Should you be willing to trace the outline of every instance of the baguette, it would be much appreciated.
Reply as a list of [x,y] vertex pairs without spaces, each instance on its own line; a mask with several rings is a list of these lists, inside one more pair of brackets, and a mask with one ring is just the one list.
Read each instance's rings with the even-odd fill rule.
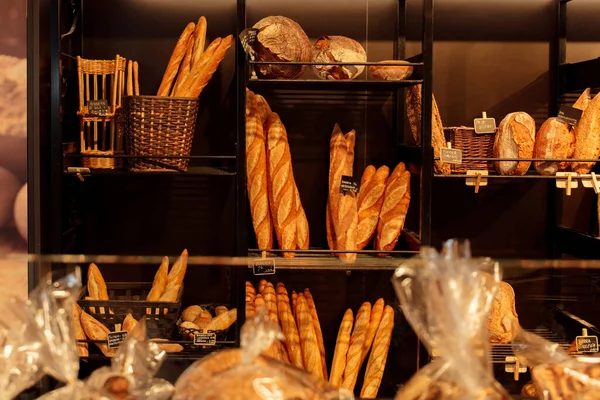
[[[167,285],[168,275],[169,259],[165,256],[162,260],[161,264],[155,275],[151,289],[147,296],[146,300],[150,302],[154,302],[158,301],[165,291]],[[152,310],[149,308],[147,308],[147,314],[151,314]]]
[[[194,42],[193,38],[188,42],[186,51],[183,59],[179,68],[175,82],[171,91],[171,96],[175,96],[176,93],[179,93],[184,82],[191,70],[192,65]],[[194,33],[199,29],[197,27]]]
[[[295,182],[293,173],[291,155],[285,128],[277,114],[271,113],[266,122],[267,136],[267,168],[269,201],[273,223],[280,248],[285,250],[296,248],[297,217],[296,212]],[[295,254],[291,252],[284,252],[283,257],[292,258]]]
[[256,291],[254,287],[251,282],[247,281],[246,282],[246,293],[250,293],[254,295],[256,295]]
[[327,241],[330,249],[334,250],[338,249],[338,243],[335,234],[334,224],[336,223],[338,218],[336,210],[339,208],[338,203],[339,199],[338,196],[340,189],[341,178],[344,173],[345,164],[347,156],[346,142],[343,133],[338,124],[335,124],[332,133],[330,141],[330,159],[328,195],[326,215],[326,221]]
[[180,257],[176,261],[173,265],[168,275],[167,280],[167,284],[165,288],[165,292],[163,294],[172,289],[176,286],[181,286],[183,282],[185,275],[187,267],[188,254],[187,249],[184,249]]
[[329,382],[335,386],[340,387],[342,383],[344,370],[346,365],[346,360],[353,323],[353,313],[351,309],[347,309],[345,313],[338,332],[336,344],[329,378]]
[[304,368],[300,343],[299,333],[290,306],[289,298],[285,287],[280,287],[278,283],[277,292],[277,305],[279,321],[285,338],[285,345],[291,364],[302,369]]
[[[584,111],[576,129],[576,135],[574,159],[597,159],[600,154],[600,96],[596,95],[591,101],[588,106]],[[573,162],[572,166],[572,170],[580,174],[588,174],[596,162]]]
[[269,115],[273,112],[272,111],[269,105],[266,100],[262,95],[256,94],[255,97],[256,107],[262,123],[265,124]]
[[324,380],[321,358],[317,342],[316,335],[312,319],[306,299],[303,294],[299,294],[297,300],[296,317],[302,351],[303,363],[305,370],[314,375]]
[[[81,315],[83,311],[76,302],[73,305],[72,316],[74,333],[76,341],[83,341],[88,339],[84,331],[81,321]],[[85,357],[89,356],[88,343],[84,342],[83,343],[77,342],[78,352],[80,357]]]
[[263,125],[257,112],[255,106],[250,106],[251,112],[246,118],[246,162],[247,188],[253,225],[257,240],[258,249],[273,249],[273,227],[271,215],[271,211],[269,205],[267,169],[266,139]]
[[[176,285],[166,290],[158,301],[161,302],[176,302],[178,298],[179,292],[181,288],[181,286],[180,285]],[[164,308],[163,311],[165,315],[168,313],[168,308]]]
[[169,96],[175,77],[177,74],[179,67],[188,47],[188,43],[195,29],[195,23],[189,23],[184,30],[177,42],[174,50],[168,63],[164,74],[157,93],[158,96]]
[[[500,123],[494,142],[493,150],[494,158],[532,158],[535,139],[535,121],[531,116],[524,112],[515,112],[507,115]],[[531,161],[494,161],[496,169],[501,175],[522,175],[526,173],[531,165]]]
[[[92,262],[89,267],[87,276],[88,280],[87,283],[88,295],[91,300],[103,300],[105,301],[109,299],[106,284],[102,275],[97,266]],[[105,314],[104,307],[99,307],[99,314]],[[91,307],[90,310],[92,313],[96,313],[95,308]]]
[[174,96],[179,97],[185,97],[187,92],[190,88],[196,78],[197,78],[201,75],[203,71],[211,61],[211,59],[221,44],[222,38],[218,37],[212,41],[206,49],[200,56],[199,60],[192,65],[190,71],[186,77],[178,91],[173,94]]
[[268,282],[265,287],[264,291],[262,295],[265,300],[269,318],[274,322],[278,324],[277,301],[276,294],[272,283]]
[[255,299],[254,304],[257,313],[260,307],[264,307],[267,314],[268,316],[268,310],[266,306],[266,303],[262,295],[261,294],[257,294]]
[[346,365],[344,371],[342,384],[341,386],[350,390],[354,390],[359,371],[360,365],[366,333],[370,321],[371,305],[369,302],[365,302],[361,306],[357,313],[352,334],[350,340],[349,348],[348,348]]
[[294,181],[295,197],[295,203],[296,207],[295,212],[296,216],[296,245],[298,249],[303,250],[309,250],[309,227],[307,218],[303,207],[301,201],[298,189]]
[[246,305],[245,311],[246,309],[246,320],[248,320],[254,317],[255,313],[256,313],[255,306],[253,301],[246,300],[245,307]]
[[291,295],[292,301],[292,311],[294,318],[296,318],[296,314],[297,302],[298,294],[294,291],[292,291],[292,297]]
[[233,36],[231,34],[221,41],[221,43],[200,74],[196,78],[191,81],[185,93],[185,97],[198,97],[211,78],[231,46],[233,41]]
[[232,308],[231,310],[212,319],[210,323],[206,328],[207,331],[211,331],[223,330],[229,328],[237,319],[237,308]]
[[138,321],[133,317],[131,313],[128,313],[125,318],[122,325],[122,330],[127,332],[129,334],[128,335],[137,327],[138,323]]
[[406,169],[404,163],[400,162],[396,167],[388,179],[384,195],[383,203],[379,217],[377,228],[377,233],[374,246],[376,250],[389,251],[393,250],[402,231],[406,217],[410,201],[410,173]]
[[358,198],[358,217],[357,240],[357,247],[360,251],[365,248],[375,234],[380,212],[383,205],[384,195],[386,184],[389,174],[389,167],[383,166],[378,169],[371,165],[365,169],[361,179],[360,190]]
[[[90,340],[97,341],[106,341],[108,337],[109,330],[105,326],[90,315],[83,311],[82,310],[81,317],[81,323],[83,328],[86,335]],[[113,357],[116,353],[116,349],[109,349],[107,344],[99,343],[95,343],[104,355],[108,357]]]
[[259,290],[258,290],[260,294],[263,294],[264,290],[265,289],[267,285],[267,281],[265,279],[261,279],[259,282]]
[[315,303],[311,293],[309,289],[305,289],[304,293],[312,320],[316,336],[318,348],[321,356],[322,367],[323,371],[323,376],[326,381],[328,377],[326,361],[325,349],[323,337],[318,315]]
[[386,306],[383,312],[383,316],[375,337],[371,354],[369,358],[360,397],[364,399],[376,398],[383,375],[385,367],[393,329],[394,325],[394,311],[392,307]]
[[128,60],[127,63],[127,96],[132,96],[133,94],[133,65],[131,60]]
[[375,302],[372,308],[371,312],[369,325],[366,332],[365,340],[363,348],[363,353],[361,359],[361,367],[370,349],[381,321],[384,311],[385,304],[384,299],[380,298]]
[[191,65],[194,65],[199,62],[200,58],[204,51],[205,47],[207,27],[207,22],[206,17],[202,16],[198,19],[196,30],[194,31],[193,52],[193,56],[191,61]]

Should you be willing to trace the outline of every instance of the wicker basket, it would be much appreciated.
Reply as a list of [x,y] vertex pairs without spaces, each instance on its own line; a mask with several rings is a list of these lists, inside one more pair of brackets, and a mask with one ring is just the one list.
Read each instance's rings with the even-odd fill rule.
[[186,171],[189,163],[188,155],[190,155],[198,111],[199,103],[197,98],[162,97],[158,96],[130,96],[126,98],[127,128],[127,151],[129,155],[138,157],[143,156],[166,156],[174,158],[133,158],[130,163],[130,168],[134,170],[171,170]]
[[114,326],[114,324],[122,324],[127,314],[131,313],[135,319],[139,320],[145,317],[148,336],[152,338],[159,338],[170,339],[173,335],[181,307],[181,299],[183,291],[183,285],[180,291],[176,302],[149,302],[145,300],[152,286],[152,283],[127,282],[123,283],[106,283],[110,300],[103,301],[93,300],[83,300],[77,301],[81,308],[106,326]]
[[[476,134],[474,128],[462,126],[456,127],[445,128],[445,132],[448,139],[452,144],[452,147],[461,150],[463,159],[475,157],[482,158],[493,158],[493,149],[495,134]],[[469,170],[486,170],[490,172],[494,172],[494,167],[493,162],[489,161],[468,160],[461,163],[463,164],[451,164],[452,173],[465,173]]]
[[[216,333],[216,346],[199,346],[191,344],[184,344],[184,347],[192,349],[200,349],[208,347],[213,348],[220,346],[220,342],[223,342],[227,340],[229,328],[223,330],[211,331],[206,331],[206,332],[202,329],[199,330],[181,327],[183,321],[180,316],[177,322],[177,326],[179,333],[184,340],[189,340],[193,341],[196,333]],[[214,317],[216,307],[222,304],[204,304],[199,307],[210,312]],[[228,305],[227,307],[229,310],[230,308]]]

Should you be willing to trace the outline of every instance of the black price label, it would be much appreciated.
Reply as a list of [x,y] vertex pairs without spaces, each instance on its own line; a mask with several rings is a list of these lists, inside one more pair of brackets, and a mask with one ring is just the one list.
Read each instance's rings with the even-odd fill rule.
[[474,125],[475,133],[480,134],[491,134],[496,132],[496,122],[494,118],[475,118],[474,121]]
[[108,348],[112,349],[117,348],[122,344],[127,336],[127,332],[125,331],[120,331],[116,332],[112,332],[108,333],[107,338],[108,344]]
[[581,118],[583,111],[569,106],[561,106],[557,118],[558,121],[574,126],[578,123]]
[[359,191],[359,186],[358,182],[355,181],[352,176],[346,176],[342,175],[341,180],[340,189],[343,194],[352,193],[358,193]]
[[440,160],[445,163],[454,164],[462,164],[462,151],[458,149],[455,149],[442,147],[440,151]]
[[275,259],[271,258],[260,258],[262,259],[257,259],[253,261],[253,275],[271,275],[275,274],[276,270],[275,265]]
[[215,332],[211,332],[209,333],[195,333],[194,337],[193,344],[197,346],[215,346],[216,344],[216,334]]
[[246,53],[252,56],[254,55],[253,44],[255,43],[259,30],[254,28],[248,28],[240,33],[239,38],[244,49]]
[[598,341],[598,337],[594,336],[577,336],[576,339],[576,346],[577,352],[588,353],[597,353],[599,350]]
[[106,116],[108,113],[108,109],[109,109],[107,100],[105,99],[101,99],[99,100],[89,100],[88,105],[88,110],[89,114],[95,115],[98,116]]

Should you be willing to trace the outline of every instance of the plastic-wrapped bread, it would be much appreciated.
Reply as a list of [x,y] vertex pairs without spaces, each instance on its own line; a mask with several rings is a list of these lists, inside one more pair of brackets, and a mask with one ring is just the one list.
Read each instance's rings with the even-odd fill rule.
[[[576,137],[574,159],[597,159],[600,155],[600,96],[596,95],[583,112],[582,116],[576,128]],[[572,170],[580,174],[588,174],[596,162],[573,162],[572,166]]]
[[380,213],[383,203],[384,195],[387,179],[389,175],[389,169],[386,165],[377,169],[370,164],[365,170],[361,179],[360,190],[357,203],[358,211],[357,247],[360,251],[365,248],[375,234]]
[[384,195],[383,203],[379,217],[374,247],[376,250],[389,251],[394,249],[403,228],[410,201],[410,172],[407,171],[404,163],[399,163],[394,170],[388,179]]
[[[516,112],[508,114],[501,122],[494,141],[493,152],[494,158],[525,159],[533,158],[533,151],[536,132],[534,119],[528,114],[524,112]],[[494,161],[495,169],[502,175],[524,175],[528,170],[532,161]]]
[[363,385],[360,397],[364,399],[376,398],[383,375],[386,363],[394,325],[394,311],[392,307],[386,305],[373,344],[373,348],[370,355],[367,366]]
[[290,305],[288,294],[283,284],[278,284],[277,289],[277,307],[279,320],[285,339],[285,345],[291,364],[299,368],[304,368],[302,353],[298,329]]
[[365,340],[363,348],[363,352],[361,360],[361,367],[370,349],[382,319],[384,311],[385,303],[384,298],[379,298],[373,306],[371,311],[369,325],[366,333]]
[[353,332],[350,339],[350,343],[347,355],[342,384],[341,386],[350,390],[354,390],[359,372],[366,332],[369,326],[371,310],[371,304],[368,302],[364,302],[361,306],[356,315]]
[[302,350],[303,362],[305,370],[323,379],[323,372],[321,358],[313,323],[307,301],[303,294],[299,294],[297,300],[296,318]]
[[309,289],[304,289],[304,296],[307,302],[312,319],[315,331],[318,346],[321,357],[323,372],[324,379],[327,379],[328,375],[327,370],[325,349],[323,337],[318,315],[315,303],[311,293]]
[[329,382],[337,387],[341,386],[346,365],[347,354],[349,346],[353,323],[353,313],[351,309],[348,309],[345,313],[338,332],[336,344],[329,378]]

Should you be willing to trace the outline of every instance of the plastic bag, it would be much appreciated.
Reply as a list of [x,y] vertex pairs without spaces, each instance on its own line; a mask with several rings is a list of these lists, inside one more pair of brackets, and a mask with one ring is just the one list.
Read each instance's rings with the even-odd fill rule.
[[305,371],[261,355],[276,339],[285,340],[277,324],[270,320],[264,308],[259,308],[253,318],[246,321],[241,331],[241,349],[228,349],[220,351],[196,362],[185,371],[176,382],[174,400],[281,400],[288,399],[301,400],[305,399],[324,400],[331,399],[350,400],[354,399],[353,393],[345,389],[337,388]]
[[396,398],[404,400],[419,399],[510,399],[509,395],[494,379],[492,366],[489,361],[489,347],[487,327],[488,315],[501,278],[500,266],[489,259],[472,259],[469,241],[450,240],[445,243],[441,254],[428,247],[421,248],[421,256],[407,261],[396,270],[392,280],[404,314],[411,325],[430,352],[436,356],[435,360],[420,370],[398,393]]
[[594,357],[581,357],[575,358],[571,357],[561,348],[559,344],[550,342],[535,334],[520,329],[512,343],[513,351],[521,364],[531,367],[533,382],[541,399],[548,400],[600,400],[600,358]]

